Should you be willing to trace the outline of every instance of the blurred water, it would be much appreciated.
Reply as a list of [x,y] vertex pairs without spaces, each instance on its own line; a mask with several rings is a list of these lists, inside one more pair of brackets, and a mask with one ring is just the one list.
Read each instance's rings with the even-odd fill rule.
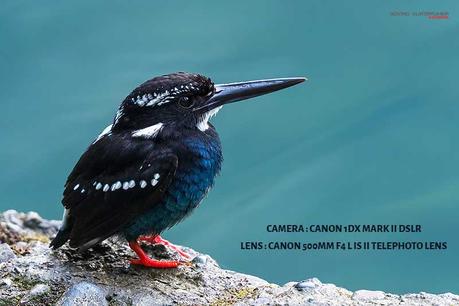
[[[311,81],[289,90],[226,107],[214,121],[221,135],[226,156],[223,171],[213,191],[192,216],[164,235],[172,240],[212,254],[224,267],[257,275],[277,283],[314,277],[353,289],[364,288],[405,292],[410,291],[459,292],[458,246],[459,144],[457,135],[459,115],[457,77],[459,67],[458,2],[454,1],[320,1],[198,2],[174,1],[162,2],[82,1],[70,3],[23,1],[3,1],[0,7],[0,66],[1,140],[0,209],[36,210],[47,218],[60,218],[62,209],[59,201],[66,176],[84,149],[111,120],[120,102],[136,85],[153,76],[180,70],[204,73],[219,82],[306,75]],[[358,252],[241,251],[239,241],[266,240],[353,240],[439,240],[448,242],[448,251]],[[279,223],[298,224],[325,224],[382,223],[423,224],[424,232],[416,234],[267,234],[265,226]],[[430,20],[424,17],[394,17],[389,14],[395,10],[420,11],[424,10],[449,11],[449,20]]]

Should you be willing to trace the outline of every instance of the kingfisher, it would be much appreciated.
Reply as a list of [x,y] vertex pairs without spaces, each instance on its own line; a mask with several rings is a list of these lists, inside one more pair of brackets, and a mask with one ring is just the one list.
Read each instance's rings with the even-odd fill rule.
[[[189,264],[190,255],[160,236],[162,232],[180,222],[196,208],[212,187],[221,167],[223,159],[221,143],[215,128],[209,121],[224,105],[280,90],[306,81],[304,77],[270,79],[215,85],[211,79],[199,74],[178,72],[150,79],[133,90],[121,103],[113,120],[89,146],[79,159],[68,177],[64,187],[62,203],[65,208],[62,225],[49,247],[56,249],[68,242],[69,246],[79,251],[84,251],[112,236],[123,237],[139,258],[131,260],[131,264],[154,268],[175,268],[183,264]],[[142,248],[140,242],[160,244],[178,253],[180,260],[158,260],[150,257]]]

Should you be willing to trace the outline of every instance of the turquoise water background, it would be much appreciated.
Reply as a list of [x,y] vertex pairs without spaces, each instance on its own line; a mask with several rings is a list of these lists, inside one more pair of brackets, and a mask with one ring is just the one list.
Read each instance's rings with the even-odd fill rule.
[[[76,1],[72,2],[3,1],[0,7],[0,70],[1,140],[0,209],[35,210],[46,218],[60,218],[62,211],[60,200],[65,179],[82,152],[112,119],[120,102],[136,85],[153,76],[176,71],[198,72],[209,76],[217,83],[275,77],[308,76],[309,82],[281,92],[225,107],[213,121],[221,135],[225,158],[223,169],[214,189],[192,216],[166,233],[166,238],[212,255],[223,267],[256,275],[278,284],[313,277],[355,290],[361,288],[387,290],[400,293],[412,291],[459,292],[459,206],[459,86],[459,2],[453,1],[366,1],[129,1]],[[249,251],[240,249],[240,241],[404,241],[447,241],[448,249],[444,251]],[[266,233],[267,224],[381,224],[422,224],[422,233],[404,234]],[[391,16],[391,11],[448,11],[449,20],[432,20],[419,16]]]

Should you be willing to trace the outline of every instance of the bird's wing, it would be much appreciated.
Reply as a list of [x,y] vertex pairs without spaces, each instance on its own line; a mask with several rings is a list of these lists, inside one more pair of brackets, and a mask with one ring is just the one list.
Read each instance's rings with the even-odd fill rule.
[[68,220],[71,224],[70,241],[70,246],[84,249],[103,240],[119,231],[125,225],[160,202],[163,195],[173,179],[178,163],[178,157],[169,150],[156,146],[153,142],[139,141],[133,142],[126,139],[111,137],[111,139],[102,139],[88,148],[77,164],[67,180],[62,203],[68,212]]

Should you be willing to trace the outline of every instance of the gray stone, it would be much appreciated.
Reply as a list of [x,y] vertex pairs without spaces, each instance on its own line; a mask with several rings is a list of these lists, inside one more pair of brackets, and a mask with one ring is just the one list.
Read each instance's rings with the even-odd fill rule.
[[88,306],[99,306],[108,305],[108,302],[105,297],[105,292],[98,286],[92,283],[86,282],[80,282],[70,287],[61,299],[57,304],[61,306],[71,306],[75,305]]
[[17,250],[18,249],[27,249],[29,245],[28,242],[22,241],[17,242],[15,245]]
[[5,288],[11,287],[12,284],[12,280],[9,278],[2,278],[4,279],[0,279],[0,287],[7,287]]
[[25,226],[32,229],[36,229],[40,227],[40,223],[41,224],[43,219],[40,217],[38,213],[34,212],[30,212],[26,214],[24,220],[24,226]]
[[273,300],[267,297],[259,297],[261,298],[257,298],[254,302],[254,305],[259,306],[272,304],[273,302]]
[[175,303],[170,299],[165,296],[154,295],[150,294],[139,294],[133,298],[132,304],[138,306],[156,306],[171,305]]
[[46,233],[51,233],[48,235],[56,234],[59,229],[62,223],[62,221],[52,220],[43,220],[40,225],[40,226],[42,230],[48,232]]
[[23,221],[21,220],[23,216],[15,210],[8,210],[3,213],[3,217],[4,219],[7,223],[16,225],[20,227],[23,227]]
[[30,290],[29,294],[31,297],[40,296],[49,292],[50,291],[50,287],[48,285],[44,284],[37,284]]
[[310,279],[299,282],[293,286],[298,290],[301,291],[306,291],[311,290],[323,284],[316,278],[312,278],[314,279]]
[[385,298],[385,293],[382,291],[381,291],[359,290],[357,291],[355,291],[352,297],[352,299],[357,300],[369,301],[380,300]]
[[9,245],[5,243],[1,243],[0,246],[0,263],[8,261],[13,259],[17,256],[15,254]]
[[207,257],[203,255],[199,255],[195,257],[194,258],[192,261],[196,266],[201,267],[206,265],[207,261]]
[[21,305],[25,305],[28,304],[35,299],[46,294],[50,291],[50,287],[48,285],[44,284],[37,284],[23,297],[22,298],[20,302]]

